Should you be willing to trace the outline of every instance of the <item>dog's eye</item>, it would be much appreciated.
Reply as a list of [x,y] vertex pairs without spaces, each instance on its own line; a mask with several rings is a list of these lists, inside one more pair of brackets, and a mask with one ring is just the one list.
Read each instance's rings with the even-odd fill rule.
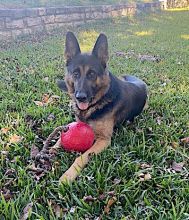
[[94,71],[91,71],[87,73],[87,78],[91,80],[96,80],[97,75],[96,74]]
[[78,71],[74,71],[76,72],[72,72],[74,73],[72,74],[74,79],[78,79],[80,77],[80,73]]

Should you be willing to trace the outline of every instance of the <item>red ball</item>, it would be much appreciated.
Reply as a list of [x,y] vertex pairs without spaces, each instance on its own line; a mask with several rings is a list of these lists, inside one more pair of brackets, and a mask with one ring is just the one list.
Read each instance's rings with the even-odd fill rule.
[[64,149],[68,151],[74,151],[83,152],[90,148],[93,145],[95,137],[93,130],[89,125],[83,122],[73,122],[67,125],[69,129],[65,132],[62,132],[61,137],[61,144]]

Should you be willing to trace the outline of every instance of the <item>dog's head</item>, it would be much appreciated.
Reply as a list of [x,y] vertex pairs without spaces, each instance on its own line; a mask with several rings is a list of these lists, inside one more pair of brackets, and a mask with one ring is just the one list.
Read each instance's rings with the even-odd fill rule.
[[[66,36],[65,52],[66,64],[67,72],[65,76],[65,81],[68,92],[74,101],[76,102],[77,106],[80,110],[84,110],[88,109],[92,105],[93,105],[105,94],[109,87],[109,73],[107,69],[108,53],[108,45],[107,38],[104,34],[100,34],[95,44],[91,54],[87,54],[81,53],[80,47],[77,40],[75,36],[72,32],[68,32]],[[59,87],[65,90],[65,86],[63,82],[59,82]]]

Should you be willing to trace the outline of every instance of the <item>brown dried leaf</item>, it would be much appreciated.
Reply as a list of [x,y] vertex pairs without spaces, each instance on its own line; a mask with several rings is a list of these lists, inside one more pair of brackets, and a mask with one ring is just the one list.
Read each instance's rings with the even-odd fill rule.
[[2,195],[6,201],[11,199],[13,195],[11,193],[9,189],[4,188],[1,192]]
[[178,163],[177,163],[174,161],[173,160],[172,167],[171,168],[176,171],[179,172],[181,172],[184,165],[184,162]]
[[107,204],[104,208],[104,210],[105,214],[109,214],[110,210],[110,209],[112,206],[117,200],[117,198],[115,197],[113,197],[109,199]]
[[91,196],[91,195],[87,196],[84,196],[83,198],[84,202],[89,203],[89,202],[93,202],[97,199],[96,198]]
[[34,172],[38,174],[41,174],[44,170],[41,168],[35,166],[35,163],[33,163],[27,167],[27,170]]
[[39,106],[43,107],[44,105],[44,103],[40,101],[34,101],[34,103],[38,106]]
[[140,167],[143,169],[151,168],[151,166],[150,165],[146,163],[142,163],[141,165],[140,163]]
[[149,61],[156,62],[160,62],[161,60],[159,56],[151,55],[143,54],[139,54],[138,57],[139,60],[142,61]]
[[11,131],[11,128],[9,127],[4,127],[6,128],[1,128],[1,133],[3,134],[7,134],[10,129]]
[[53,103],[57,102],[60,98],[60,96],[54,95],[53,95],[49,98],[48,103]]
[[139,173],[139,178],[141,182],[149,180],[152,178],[151,175],[152,174],[146,173],[147,174],[142,173],[140,175]]
[[145,173],[144,180],[147,181],[145,180],[150,180],[151,178],[151,174],[147,173],[146,175]]
[[11,136],[10,135],[9,141],[10,145],[12,143],[17,143],[22,142],[20,141],[24,138],[23,137],[19,136],[15,134]]
[[121,179],[115,178],[113,181],[114,184],[116,185],[120,183],[121,181]]
[[44,176],[45,176],[46,173],[42,172],[41,174],[37,175],[38,174],[34,175],[34,178],[38,181]]
[[10,151],[6,151],[2,150],[1,153],[3,155],[7,156],[9,152]]
[[106,193],[110,196],[114,196],[115,195],[115,191],[110,191]]
[[48,121],[53,121],[55,118],[54,113],[53,115],[52,113],[48,115],[47,120]]
[[43,94],[42,98],[42,102],[43,104],[47,104],[49,101],[49,96],[50,98],[49,94]]
[[54,212],[56,217],[58,218],[62,217],[63,213],[63,210],[60,205],[59,205],[55,203],[51,204],[51,206]]
[[118,51],[114,53],[116,54],[116,56],[124,57],[128,54],[127,53],[122,51]]
[[175,149],[179,147],[179,143],[177,142],[173,142],[172,141],[171,146]]
[[94,219],[95,220],[102,220],[102,216],[100,216]]
[[32,203],[28,203],[24,209],[23,212],[22,217],[21,215],[20,220],[27,220],[30,215],[32,211],[33,203],[31,202]]
[[100,194],[98,197],[99,200],[103,201],[106,197],[106,195],[104,194]]
[[60,98],[60,96],[56,95],[52,95],[51,98],[57,100],[61,99]]
[[16,170],[12,168],[11,169],[7,169],[4,175],[7,176],[8,176],[12,175],[16,173]]
[[181,141],[183,143],[189,143],[189,137],[184,137],[186,138],[182,138]]
[[14,184],[15,180],[12,178],[8,180],[8,181],[4,183],[4,187],[7,187]]
[[39,152],[39,150],[37,146],[33,144],[31,150],[30,154],[30,158],[33,159],[36,157]]

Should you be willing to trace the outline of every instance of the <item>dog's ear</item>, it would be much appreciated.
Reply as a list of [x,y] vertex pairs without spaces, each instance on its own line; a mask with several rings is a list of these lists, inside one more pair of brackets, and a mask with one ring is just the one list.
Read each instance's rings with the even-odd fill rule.
[[58,80],[57,83],[58,87],[62,90],[66,92],[68,91],[68,89],[64,80]]
[[67,32],[66,36],[65,51],[65,57],[68,63],[68,61],[69,61],[75,56],[80,53],[81,53],[80,49],[79,44],[75,36],[72,32]]
[[106,67],[107,62],[109,58],[108,51],[108,43],[106,35],[102,34],[100,34],[94,46],[92,53],[94,55],[99,59],[104,67]]

